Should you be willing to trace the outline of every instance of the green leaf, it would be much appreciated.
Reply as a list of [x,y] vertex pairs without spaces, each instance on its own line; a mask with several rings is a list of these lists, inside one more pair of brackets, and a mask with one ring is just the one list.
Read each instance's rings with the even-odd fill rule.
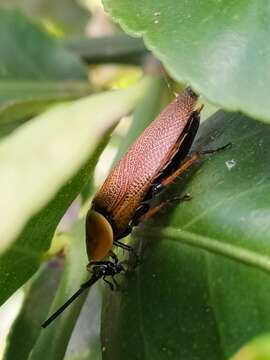
[[136,63],[140,61],[142,57],[148,53],[141,39],[135,39],[123,33],[119,33],[109,36],[102,36],[90,38],[75,38],[62,40],[63,45],[78,55],[85,61],[90,64],[119,62],[122,63]]
[[65,360],[101,360],[102,356],[102,351],[100,341],[100,323],[101,311],[102,299],[101,288],[100,284],[95,285],[97,286],[92,287],[89,293],[78,319],[68,346],[65,356]]
[[7,345],[5,351],[4,360],[11,360],[19,358],[22,360],[27,359],[40,333],[41,329],[40,325],[44,320],[47,315],[53,299],[56,290],[58,286],[61,273],[63,269],[63,261],[59,260],[54,260],[45,266],[41,268],[34,278],[27,292],[21,310],[12,327],[8,336]]
[[79,97],[89,93],[91,89],[87,82],[86,70],[80,62],[78,58],[61,46],[55,39],[50,36],[39,26],[31,22],[18,12],[5,10],[0,10],[0,39],[1,47],[0,70],[0,126],[4,122],[18,120],[22,120],[26,117],[36,114],[53,102]]
[[141,0],[103,0],[105,8],[118,23],[130,34],[143,37],[147,46],[164,64],[173,77],[179,81],[191,83],[192,87],[214,104],[228,110],[240,110],[249,115],[270,122],[270,108],[268,99],[270,79],[270,74],[267,70],[270,57],[269,39],[270,33],[269,16],[270,6],[263,1],[249,2],[243,0],[239,1],[192,0],[188,1],[160,0],[147,1]]
[[48,106],[60,101],[69,100],[83,96],[91,92],[91,86],[85,82],[73,81],[54,82],[36,81],[18,81],[20,82],[12,81],[2,81],[0,89],[0,103],[3,103],[0,107],[0,129],[2,130],[5,125],[11,125],[28,118],[29,117],[37,114],[48,107]]
[[[270,195],[269,160],[270,128],[244,116],[220,111],[201,125],[197,142],[195,148],[199,150],[214,149],[231,142],[233,147],[211,155],[206,155],[173,185],[157,202],[171,198],[171,204],[154,218],[137,229],[136,234],[138,250],[142,253],[142,260],[136,271],[123,277],[121,292],[107,292],[104,304],[102,324],[102,345],[105,349],[103,359],[131,359],[203,359],[216,360],[227,359],[244,344],[255,336],[270,330],[269,292],[270,288],[269,268],[261,261],[262,257],[269,265],[270,257]],[[191,193],[192,200],[177,204],[177,199],[185,193]],[[245,252],[252,256],[252,261],[246,261]],[[223,252],[223,247],[231,249]]]
[[40,26],[31,22],[25,17],[18,12],[5,10],[0,10],[0,35],[1,49],[0,76],[1,80],[48,80],[72,80],[76,79],[81,80],[85,79],[85,70],[77,58],[66,51],[63,47],[59,46],[58,42],[47,34]]
[[[83,294],[51,324],[45,329],[40,328],[40,335],[34,346],[29,357],[29,360],[39,360],[46,359],[57,360],[63,359],[74,327],[87,294],[87,291]],[[64,272],[53,303],[51,309],[50,314],[59,308],[73,294],[86,279],[87,274],[86,270],[87,260],[84,241],[82,241],[84,234],[84,222],[79,222],[70,235],[70,247],[66,255]]]
[[107,140],[106,132],[114,126],[119,118],[130,111],[144,94],[149,82],[145,81],[125,90],[113,91],[85,98],[72,103],[55,107],[22,126],[15,132],[0,143],[0,171],[1,181],[0,196],[3,209],[2,220],[0,225],[1,251],[5,250],[0,259],[0,283],[1,291],[0,298],[2,303],[35,272],[39,265],[44,253],[48,248],[56,227],[61,218],[72,201],[77,195],[92,173],[99,155]]
[[69,0],[59,0],[57,1],[51,0],[1,0],[1,6],[8,8],[17,8],[27,15],[42,21],[53,31],[62,36],[63,29],[67,34],[81,34],[84,30],[90,15],[83,7],[79,5],[79,1]]
[[231,360],[269,360],[270,358],[270,338],[269,334],[264,334],[254,339],[249,343],[239,350],[235,356],[233,356]]

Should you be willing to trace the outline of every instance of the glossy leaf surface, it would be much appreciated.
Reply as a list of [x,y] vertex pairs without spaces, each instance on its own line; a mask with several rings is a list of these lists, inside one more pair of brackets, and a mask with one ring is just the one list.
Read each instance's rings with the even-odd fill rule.
[[140,0],[103,0],[104,7],[117,22],[130,34],[143,37],[148,48],[153,51],[164,64],[173,77],[179,81],[188,83],[211,102],[227,110],[240,110],[253,117],[270,122],[270,108],[268,100],[270,78],[270,74],[267,70],[270,58],[270,48],[268,40],[270,33],[269,17],[270,11],[270,4],[264,1],[248,2],[244,0],[236,1],[193,0],[189,1],[159,0],[148,1]]

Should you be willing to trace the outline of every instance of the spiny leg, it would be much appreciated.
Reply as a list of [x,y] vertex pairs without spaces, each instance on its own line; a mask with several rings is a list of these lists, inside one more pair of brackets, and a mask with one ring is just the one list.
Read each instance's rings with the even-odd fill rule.
[[162,208],[163,208],[169,204],[173,201],[179,201],[177,202],[187,201],[191,200],[191,195],[187,194],[184,195],[179,197],[175,197],[172,199],[167,200],[162,202],[156,206],[153,207],[149,209],[149,211],[144,214],[138,219],[137,220],[137,224],[140,224],[138,223],[146,221],[152,218],[156,213],[160,212]]
[[190,158],[189,158],[185,161],[169,176],[161,181],[157,186],[164,188],[168,186],[172,183],[173,183],[176,178],[177,178],[183,173],[190,167],[191,167],[194,162],[199,159],[200,154],[199,153],[195,153],[193,154],[192,154]]
[[176,169],[171,175],[164,179],[158,184],[156,184],[157,190],[159,191],[165,187],[171,184],[172,182],[189,168],[191,167],[194,162],[198,160],[201,156],[205,155],[212,154],[222,151],[226,149],[231,148],[232,144],[233,143],[229,143],[221,147],[215,149],[211,149],[199,151],[194,153],[186,160],[180,164],[179,168]]

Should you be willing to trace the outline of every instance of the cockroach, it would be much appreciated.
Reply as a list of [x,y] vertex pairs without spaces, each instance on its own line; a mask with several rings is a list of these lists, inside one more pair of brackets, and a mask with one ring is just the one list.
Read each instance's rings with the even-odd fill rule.
[[[78,296],[87,288],[102,277],[113,289],[113,284],[106,280],[106,276],[111,276],[113,280],[115,275],[125,271],[124,263],[119,262],[113,251],[113,246],[117,246],[129,251],[134,252],[133,248],[119,241],[131,232],[133,227],[153,216],[165,203],[151,208],[149,201],[169,185],[193,163],[201,154],[195,153],[187,157],[198,129],[200,121],[200,112],[203,107],[197,105],[198,96],[189,86],[169,104],[144,131],[131,146],[126,153],[115,166],[92,201],[92,206],[86,215],[86,242],[87,254],[89,259],[88,270],[92,272],[92,276],[59,310],[43,323],[43,327],[47,326]],[[108,256],[112,256],[112,261],[105,260]],[[208,153],[213,151],[203,152]]]

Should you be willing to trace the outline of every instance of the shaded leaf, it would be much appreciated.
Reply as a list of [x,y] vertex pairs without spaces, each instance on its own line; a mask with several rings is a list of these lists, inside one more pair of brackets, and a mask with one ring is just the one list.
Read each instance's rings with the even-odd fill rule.
[[47,108],[48,106],[60,101],[69,100],[82,96],[91,92],[91,86],[85,82],[53,82],[49,83],[36,81],[34,82],[16,82],[12,83],[10,81],[6,83],[2,81],[3,91],[2,96],[0,95],[0,101],[2,104],[0,107],[0,130],[4,129],[7,126],[16,126],[18,119],[21,123],[26,119],[39,113]]
[[21,309],[20,312],[13,325],[8,336],[8,342],[4,357],[5,360],[12,360],[18,358],[22,360],[27,359],[38,337],[41,330],[40,324],[42,323],[47,315],[53,299],[56,290],[59,283],[60,276],[63,268],[63,263],[60,261],[52,261],[41,269],[34,278],[30,287],[28,290]]
[[0,70],[0,123],[18,119],[23,120],[25,117],[33,115],[41,111],[49,104],[56,101],[74,98],[87,94],[92,90],[87,83],[87,77],[86,70],[80,62],[78,58],[66,50],[54,39],[50,36],[39,26],[31,22],[18,12],[0,9],[0,39],[1,47]]
[[52,0],[1,0],[1,6],[20,9],[22,11],[27,15],[45,22],[47,26],[51,25],[52,28],[54,24],[58,27],[55,31],[61,34],[63,30],[70,34],[82,33],[84,31],[88,18],[89,20],[90,15],[83,7],[79,5],[79,1],[69,0],[60,0],[56,1]]
[[85,70],[77,58],[73,55],[67,52],[63,47],[59,46],[58,42],[47,34],[41,27],[31,22],[25,17],[18,12],[5,10],[1,9],[0,14],[0,37],[1,49],[0,76],[1,80],[14,80],[18,81],[27,80],[55,80],[72,80],[76,79],[81,80],[85,79]]
[[123,33],[117,34],[110,36],[87,38],[75,38],[62,40],[63,45],[64,45],[78,55],[85,61],[90,64],[105,63],[138,63],[144,55],[148,53],[147,49],[146,49],[142,40],[133,38]]
[[101,290],[99,284],[95,285],[89,293],[81,312],[71,337],[65,356],[65,360],[100,360],[102,357],[102,351],[100,341],[100,321],[102,300],[101,295]]
[[265,71],[268,67],[270,56],[270,48],[268,40],[270,32],[269,18],[270,6],[264,1],[249,2],[242,0],[237,2],[224,0],[218,1],[209,0],[205,1],[197,0],[188,1],[158,0],[146,2],[142,0],[103,0],[105,8],[118,23],[130,34],[143,37],[148,48],[153,51],[164,64],[173,77],[181,82],[188,82],[196,90],[214,104],[228,110],[240,110],[251,116],[270,122],[270,108],[268,100],[270,77],[269,71]]
[[[83,294],[59,317],[45,329],[40,328],[40,335],[29,357],[29,360],[39,359],[37,360],[48,359],[54,360],[59,359],[63,359],[74,327],[85,299],[87,292]],[[65,266],[62,278],[50,311],[50,314],[60,307],[79,287],[81,283],[85,281],[87,276],[88,276],[86,271],[87,259],[85,248],[85,244],[83,240],[84,236],[84,222],[79,222],[70,235],[70,247],[67,252],[65,262]]]

